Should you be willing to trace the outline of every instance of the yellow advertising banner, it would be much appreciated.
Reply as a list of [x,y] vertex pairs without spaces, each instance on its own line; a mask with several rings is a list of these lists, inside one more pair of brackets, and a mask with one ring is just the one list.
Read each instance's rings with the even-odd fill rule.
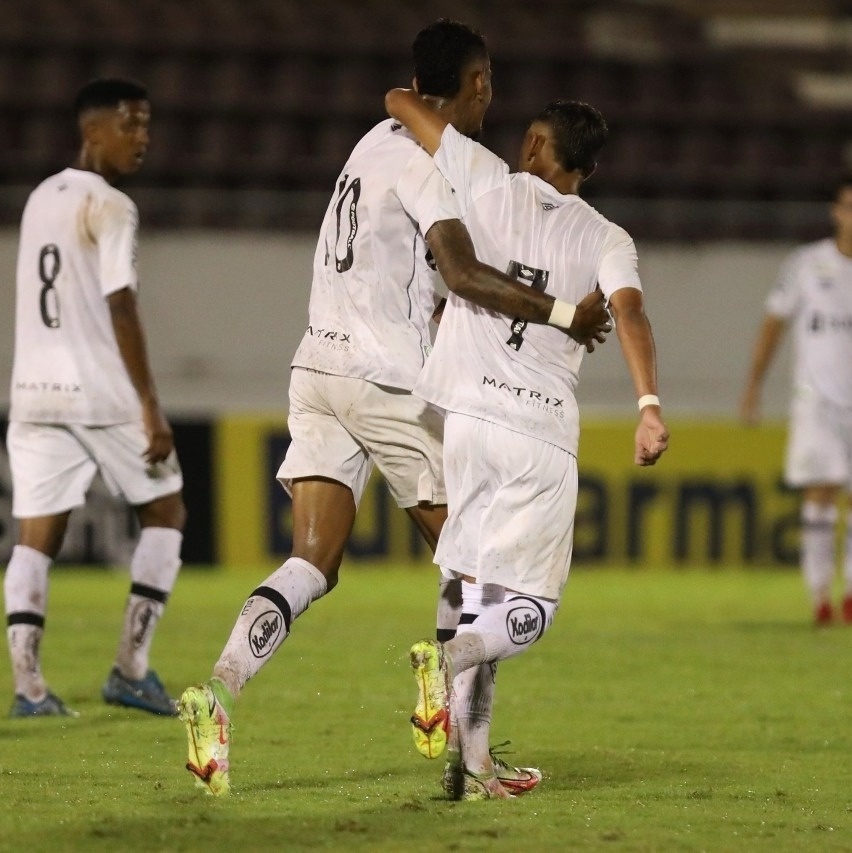
[[[614,563],[661,567],[718,564],[745,565],[796,564],[798,543],[798,496],[784,487],[781,478],[785,435],[782,423],[747,430],[733,422],[671,422],[671,447],[659,465],[643,469],[632,464],[634,421],[583,423],[579,459],[580,484],[575,533],[575,563]],[[290,442],[283,415],[226,417],[217,424],[215,437],[218,547],[220,562],[232,566],[265,564],[286,558],[291,544],[290,500],[274,476]],[[407,515],[397,508],[378,474],[374,475],[363,498],[349,550],[349,558],[387,559],[395,562],[429,558]]]

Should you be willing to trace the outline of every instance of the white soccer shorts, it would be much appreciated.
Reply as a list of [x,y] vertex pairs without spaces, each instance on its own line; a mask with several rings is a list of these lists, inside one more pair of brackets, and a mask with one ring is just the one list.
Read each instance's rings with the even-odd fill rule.
[[843,409],[817,396],[808,389],[797,389],[791,404],[785,467],[785,481],[790,487],[799,488],[814,485],[838,485],[852,492],[852,412]]
[[450,514],[439,539],[435,561],[447,576],[470,575],[480,583],[498,584],[512,590],[558,601],[569,574],[578,488],[576,457],[559,447],[479,419],[448,412],[445,424],[445,473]]
[[360,502],[374,463],[385,479],[396,503],[403,508],[426,504],[439,505],[447,503],[442,468],[443,413],[405,390],[380,386],[362,379],[336,376],[302,368],[292,368],[288,425],[292,441],[276,476],[289,492],[293,479],[322,476],[342,483],[352,490],[357,506]]
[[100,474],[111,493],[124,499],[132,506],[139,506],[180,491],[183,486],[182,474],[175,451],[163,462],[150,466],[143,457],[148,442],[141,422],[97,427],[72,424],[63,425],[16,422],[9,423],[6,440],[12,477],[13,495],[13,517],[30,518],[59,514],[84,504],[87,492],[96,474]]

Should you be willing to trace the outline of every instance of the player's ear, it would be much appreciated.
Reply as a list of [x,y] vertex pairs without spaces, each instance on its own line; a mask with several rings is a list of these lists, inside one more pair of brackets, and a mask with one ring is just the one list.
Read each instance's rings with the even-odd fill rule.
[[583,176],[583,180],[586,180],[592,176],[596,171],[597,167],[596,161],[590,168],[584,169],[581,170]]

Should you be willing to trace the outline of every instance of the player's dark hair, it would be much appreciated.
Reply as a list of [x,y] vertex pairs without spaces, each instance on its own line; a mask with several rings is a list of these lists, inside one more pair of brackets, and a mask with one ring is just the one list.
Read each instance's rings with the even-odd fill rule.
[[451,98],[460,91],[463,70],[472,61],[488,58],[488,53],[484,38],[481,34],[463,23],[446,19],[440,19],[419,32],[415,38],[412,46],[415,76],[420,94]]
[[101,78],[89,82],[80,89],[74,101],[74,112],[77,117],[89,109],[108,108],[116,108],[121,101],[148,100],[147,89],[140,84],[129,80],[114,78]]
[[604,119],[600,112],[588,104],[576,101],[558,100],[548,104],[540,114],[536,117],[536,121],[548,124],[553,134],[553,140],[557,162],[566,171],[581,170],[588,175],[595,169],[597,157],[608,136],[608,128]]

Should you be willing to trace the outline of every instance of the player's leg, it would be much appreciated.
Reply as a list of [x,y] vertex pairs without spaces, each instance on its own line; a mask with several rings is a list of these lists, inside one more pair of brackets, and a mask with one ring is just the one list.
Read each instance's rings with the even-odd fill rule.
[[785,479],[787,484],[802,491],[800,565],[804,582],[810,596],[816,625],[827,625],[834,619],[831,596],[836,564],[835,531],[838,515],[837,501],[842,483],[848,482],[848,443],[842,423],[838,423],[837,414],[832,407],[807,395],[800,395],[792,402],[785,465]]
[[149,667],[151,646],[157,625],[162,616],[177,579],[181,564],[180,554],[186,517],[186,511],[181,492],[176,492],[135,507],[141,530],[130,564],[130,587],[125,607],[123,625],[113,667],[102,689],[102,696],[106,702],[164,715],[176,715],[176,704],[168,694],[155,671]]
[[803,577],[813,603],[815,624],[819,625],[831,623],[833,617],[831,594],[835,571],[835,533],[838,516],[837,500],[839,489],[833,486],[810,486],[803,489],[803,498],[801,512],[801,566]]
[[849,488],[846,495],[847,504],[844,543],[844,561],[843,565],[844,589],[842,612],[844,622],[852,624],[852,488]]
[[294,621],[335,584],[345,545],[354,522],[356,505],[352,490],[340,483],[320,478],[305,478],[292,481],[293,513],[293,556],[255,588],[243,606],[208,682],[185,689],[178,703],[180,717],[187,727],[189,759],[186,766],[197,778],[199,784],[215,795],[228,794],[230,787],[230,742],[235,701],[245,685],[270,659],[289,635]]
[[13,550],[4,579],[4,596],[7,627],[7,638],[12,667],[15,697],[10,716],[73,715],[59,698],[50,692],[41,669],[40,648],[44,634],[48,595],[48,579],[49,569],[61,545],[70,512],[61,514],[20,520],[18,543]]
[[[295,368],[291,374],[289,427],[292,440],[277,477],[293,498],[293,547],[291,557],[256,588],[244,604],[208,682],[186,689],[179,702],[179,714],[187,729],[189,761],[186,766],[209,792],[219,795],[229,791],[231,717],[236,699],[245,685],[276,652],[290,632],[293,622],[336,584],[344,550],[354,522],[356,510],[372,469],[369,457],[340,423],[335,410],[348,404],[346,398],[333,400],[328,386],[331,376]],[[347,391],[345,382],[338,392]]]
[[113,494],[120,496],[133,507],[140,525],[140,534],[130,563],[130,586],[124,612],[123,625],[113,665],[102,688],[102,697],[106,702],[161,715],[173,715],[177,712],[174,701],[167,693],[156,672],[149,667],[150,650],[155,631],[177,578],[181,564],[180,554],[186,511],[182,495],[183,479],[175,450],[164,460],[152,466],[145,461],[144,453],[148,443],[142,420],[100,428],[72,427],[74,434],[97,464],[104,482]]
[[[436,614],[436,637],[440,642],[445,642],[455,636],[462,610],[461,579],[440,575]],[[440,534],[447,517],[447,505],[428,505],[424,506],[407,507],[406,511],[423,537],[434,555]]]
[[292,484],[293,543],[291,556],[253,591],[241,610],[228,641],[213,670],[213,676],[221,680],[234,700],[247,682],[257,673],[289,635],[293,622],[316,600],[324,595],[336,585],[344,551],[354,523],[356,506],[352,490],[344,484],[323,478],[295,479]]
[[11,716],[74,715],[50,690],[41,671],[40,649],[45,630],[50,566],[61,548],[71,509],[84,503],[86,492],[96,472],[96,465],[70,432],[63,427],[22,423],[10,423],[7,434],[7,446],[12,477],[13,513],[19,524],[18,538],[4,577],[4,595],[8,642],[15,687],[15,697]]

